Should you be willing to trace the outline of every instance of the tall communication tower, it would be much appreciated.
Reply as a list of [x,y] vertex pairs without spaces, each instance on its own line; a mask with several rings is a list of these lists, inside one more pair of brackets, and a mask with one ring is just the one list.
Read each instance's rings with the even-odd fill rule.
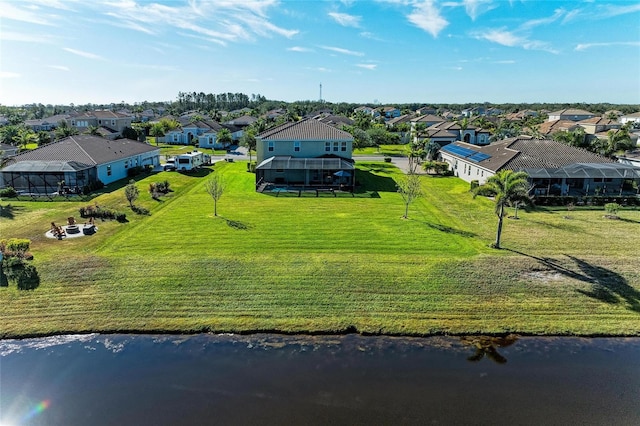
[[320,83],[319,88],[319,101],[322,102],[322,83]]

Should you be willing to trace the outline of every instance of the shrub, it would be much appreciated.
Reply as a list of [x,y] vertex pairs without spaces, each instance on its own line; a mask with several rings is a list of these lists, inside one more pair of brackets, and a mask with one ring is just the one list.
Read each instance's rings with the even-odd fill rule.
[[16,198],[18,194],[16,190],[12,187],[7,187],[1,190],[0,191],[0,198]]
[[22,239],[13,238],[7,239],[0,240],[0,251],[4,256],[11,257],[15,257],[21,259],[28,257],[28,250],[29,250],[31,241],[28,239]]
[[[149,210],[143,207],[134,205],[132,208],[132,209],[136,214],[143,215],[148,215],[150,214]],[[125,219],[127,218],[122,218]]]
[[478,180],[472,180],[470,183],[470,190],[473,191],[480,186]]
[[618,212],[621,207],[622,206],[617,203],[608,203],[604,205],[606,211],[611,215],[617,215]]
[[126,222],[126,214],[121,212],[116,211],[108,208],[99,206],[97,204],[94,206],[79,207],[79,213],[82,218],[87,218],[91,217],[104,220],[117,220],[121,222]]
[[131,167],[127,169],[127,176],[129,177],[133,177],[142,174],[145,170],[146,169],[142,166],[134,166],[136,167]]
[[101,180],[97,180],[93,182],[92,182],[87,185],[83,187],[82,191],[84,195],[87,195],[92,192],[104,188],[104,184]]
[[384,157],[384,162],[390,163],[392,161],[391,157],[387,156]]

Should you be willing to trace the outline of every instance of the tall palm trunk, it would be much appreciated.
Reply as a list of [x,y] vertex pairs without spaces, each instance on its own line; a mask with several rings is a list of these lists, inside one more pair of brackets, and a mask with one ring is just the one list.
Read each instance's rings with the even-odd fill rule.
[[498,214],[499,219],[496,237],[496,240],[494,246],[497,249],[501,249],[500,245],[502,229],[503,224],[504,210],[504,205],[501,205],[499,215]]

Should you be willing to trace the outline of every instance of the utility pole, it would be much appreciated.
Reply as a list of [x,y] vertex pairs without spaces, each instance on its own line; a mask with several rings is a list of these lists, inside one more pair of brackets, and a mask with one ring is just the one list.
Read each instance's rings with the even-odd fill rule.
[[319,94],[319,100],[320,102],[324,101],[322,99],[322,83],[320,83],[319,88],[320,89]]

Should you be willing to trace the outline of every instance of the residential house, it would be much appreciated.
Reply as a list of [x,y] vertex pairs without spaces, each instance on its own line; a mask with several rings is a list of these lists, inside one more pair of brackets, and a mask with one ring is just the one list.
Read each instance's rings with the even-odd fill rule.
[[387,128],[394,128],[400,124],[405,123],[406,123],[410,126],[411,125],[411,121],[416,118],[416,114],[405,114],[398,117],[393,118],[386,121],[385,124]]
[[376,109],[368,106],[361,106],[356,108],[355,107],[354,113],[358,113],[361,112],[365,114],[370,115],[374,118],[376,118],[380,116],[380,112]]
[[313,117],[317,120],[321,122],[338,128],[342,128],[342,126],[351,126],[354,124],[354,120],[351,119],[342,115],[337,115],[329,114],[327,115]]
[[114,139],[122,135],[122,131],[127,127],[131,127],[132,117],[128,115],[106,110],[98,110],[72,114],[66,120],[69,125],[75,128],[81,133],[85,133],[90,126],[97,127],[101,127],[106,130],[105,135],[110,139]]
[[529,136],[519,136],[484,146],[476,146],[462,142],[455,142],[442,148],[439,153],[440,158],[448,163],[455,175],[468,182],[477,181],[482,185],[491,176],[503,169],[526,172],[536,195],[593,195],[599,193],[618,194],[625,187],[631,187],[630,182],[640,182],[640,170],[630,165],[622,164],[580,148],[576,148],[548,139],[536,139]]
[[612,129],[619,129],[622,125],[616,120],[612,120],[607,118],[601,117],[593,117],[593,118],[582,120],[577,122],[576,124],[584,129],[585,133],[589,135],[595,135],[599,133],[606,132]]
[[425,106],[416,110],[416,114],[421,115],[435,115],[437,111],[436,110],[436,109],[432,107]]
[[620,122],[621,124],[625,124],[629,122],[638,123],[640,123],[640,112],[636,112],[634,113],[625,115],[621,117],[620,118]]
[[257,165],[256,170],[256,185],[259,190],[269,184],[292,186],[319,187],[335,187],[344,186],[352,189],[355,181],[355,172],[352,158],[353,136],[347,132],[314,119],[304,119],[297,122],[289,122],[275,127],[259,134],[256,138]]
[[627,151],[625,154],[617,156],[618,162],[636,167],[640,169],[640,150],[636,150],[632,151]]
[[490,143],[489,139],[490,135],[489,131],[472,125],[468,125],[464,128],[457,122],[444,121],[428,127],[431,130],[445,130],[457,134],[457,140],[463,141],[475,145],[485,145]]
[[402,115],[400,109],[394,107],[388,106],[384,107],[378,108],[378,111],[385,119],[386,120],[398,117]]
[[242,116],[235,118],[224,123],[224,124],[233,126],[244,129],[250,125],[251,125],[257,121],[257,118],[249,115],[242,115]]
[[0,171],[0,183],[2,187],[9,186],[24,193],[50,194],[59,190],[60,181],[70,188],[90,186],[98,181],[108,184],[128,177],[128,169],[138,166],[159,166],[160,149],[142,142],[127,139],[107,140],[98,136],[86,135],[75,135],[16,155],[11,163]]
[[547,121],[568,120],[576,122],[592,118],[596,116],[596,115],[590,112],[584,110],[576,109],[564,109],[556,111],[549,113]]
[[538,132],[542,135],[548,136],[559,131],[565,131],[572,132],[580,127],[575,121],[567,120],[554,120],[552,121],[547,121],[540,124],[537,127]]
[[199,120],[191,122],[185,121],[180,128],[173,129],[167,132],[164,137],[165,143],[181,145],[196,145],[201,148],[212,148],[219,149],[224,148],[221,144],[217,142],[217,134],[221,129],[226,128],[232,133],[232,140],[238,140],[242,133],[241,129],[224,124],[224,125],[212,120]]
[[14,156],[18,153],[19,147],[2,143],[0,143],[0,159],[8,157]]
[[418,124],[422,124],[428,127],[445,122],[446,120],[439,116],[431,114],[425,114],[427,115],[422,115],[415,117],[411,119],[411,126],[413,130]]
[[61,121],[65,121],[70,116],[66,114],[59,114],[41,119],[33,119],[24,121],[25,126],[31,129],[36,132],[43,131],[52,131],[56,129]]

